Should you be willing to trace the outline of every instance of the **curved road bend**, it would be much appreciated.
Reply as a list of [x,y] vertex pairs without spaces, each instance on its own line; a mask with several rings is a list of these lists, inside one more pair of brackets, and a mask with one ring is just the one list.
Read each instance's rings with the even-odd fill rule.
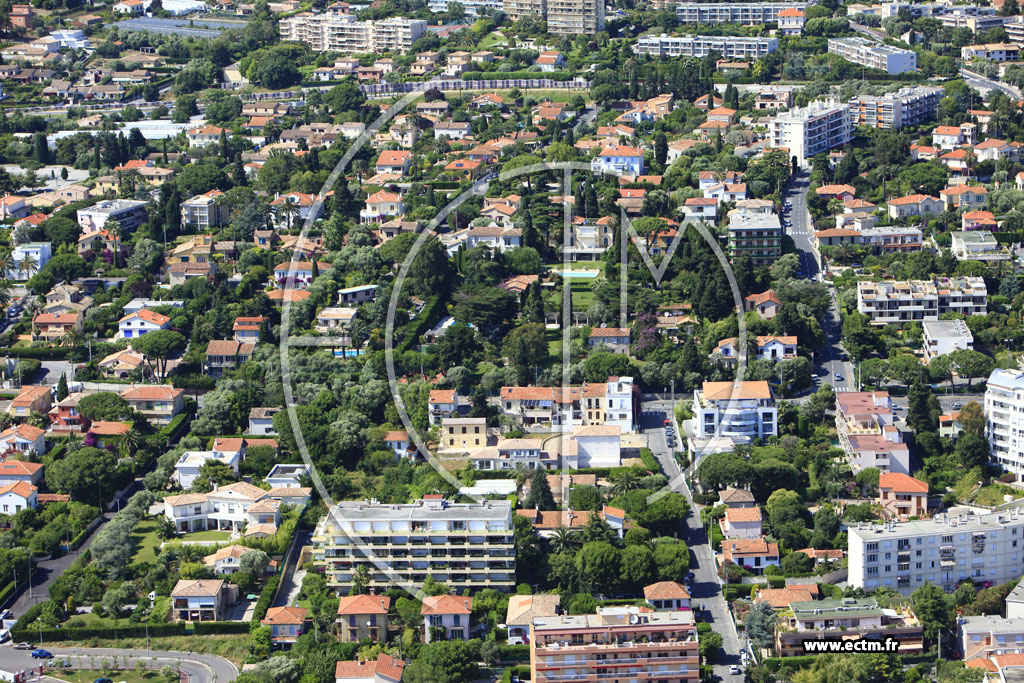
[[[191,652],[155,651],[106,648],[67,648],[47,647],[44,643],[43,647],[56,656],[48,663],[62,660],[69,661],[74,667],[82,663],[91,667],[94,660],[100,666],[104,659],[117,660],[119,666],[126,656],[128,668],[134,668],[139,660],[147,662],[152,669],[154,661],[161,668],[168,665],[177,668],[188,675],[189,683],[227,683],[237,678],[239,672],[233,663],[221,657]],[[0,647],[0,669],[11,671],[26,671],[41,664],[43,660],[32,659],[30,650],[15,650],[10,646]]]

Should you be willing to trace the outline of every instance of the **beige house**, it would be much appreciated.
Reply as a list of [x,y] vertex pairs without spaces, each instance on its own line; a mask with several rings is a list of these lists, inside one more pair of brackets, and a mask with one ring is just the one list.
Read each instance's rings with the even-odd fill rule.
[[360,642],[366,639],[376,642],[383,642],[387,641],[388,623],[388,613],[391,597],[382,595],[354,595],[340,598],[337,613],[337,634],[340,642]]
[[449,450],[465,450],[481,448],[487,446],[486,425],[486,418],[443,418],[442,423],[442,448]]

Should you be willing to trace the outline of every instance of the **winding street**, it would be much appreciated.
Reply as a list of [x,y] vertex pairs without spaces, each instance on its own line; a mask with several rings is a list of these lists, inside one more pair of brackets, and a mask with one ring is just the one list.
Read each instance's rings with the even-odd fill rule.
[[[67,661],[73,666],[101,666],[104,660],[116,661],[119,666],[126,662],[128,668],[134,668],[139,660],[146,661],[151,669],[156,665],[173,667],[188,675],[188,683],[225,683],[236,679],[239,673],[236,666],[225,658],[200,653],[102,648],[52,648],[43,646],[55,656],[46,662]],[[15,672],[26,671],[39,666],[44,660],[32,659],[30,650],[16,650],[10,645],[0,647],[0,670]]]

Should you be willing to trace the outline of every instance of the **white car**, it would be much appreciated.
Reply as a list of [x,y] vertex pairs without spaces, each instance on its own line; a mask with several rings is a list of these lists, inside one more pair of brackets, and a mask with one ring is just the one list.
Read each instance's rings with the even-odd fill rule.
[[735,665],[731,665],[730,668],[730,674],[735,675],[740,675],[742,672],[739,666]]

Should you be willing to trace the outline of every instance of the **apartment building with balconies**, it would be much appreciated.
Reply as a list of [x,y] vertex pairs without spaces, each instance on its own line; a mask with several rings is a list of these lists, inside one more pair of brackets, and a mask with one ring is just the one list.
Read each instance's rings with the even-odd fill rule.
[[870,282],[864,281],[858,282],[858,311],[868,316],[872,325],[900,324],[913,321],[938,320],[946,313],[961,315],[966,318],[972,315],[985,315],[987,311],[987,290],[983,277],[965,277],[961,278],[939,278],[928,280]]
[[871,68],[883,70],[888,74],[894,75],[916,70],[916,53],[910,50],[901,49],[859,36],[843,38],[829,38],[828,43],[828,53],[836,54],[852,62]]
[[319,570],[323,570],[328,584],[340,594],[347,594],[352,586],[357,569],[364,565],[370,572],[369,588],[382,591],[394,585],[397,580],[421,585],[429,575],[457,590],[490,588],[506,591],[515,585],[515,559],[512,506],[508,501],[485,501],[481,503],[453,503],[438,496],[427,496],[410,504],[386,504],[373,500],[339,502],[319,521],[313,536],[313,561]]
[[805,2],[766,2],[762,3],[740,2],[733,3],[723,2],[681,2],[676,5],[677,22],[681,24],[714,24],[727,23],[747,25],[754,25],[778,22],[778,12],[788,9],[804,10],[809,4]]
[[197,195],[185,201],[180,204],[181,216],[181,224],[185,226],[192,226],[201,230],[228,224],[228,206],[222,200],[223,191],[212,190],[204,194]]
[[781,256],[783,232],[778,214],[735,209],[729,212],[728,234],[729,254],[731,261],[746,255],[754,266],[770,266]]
[[708,439],[719,437],[729,438],[738,444],[745,444],[755,440],[777,435],[778,417],[773,395],[767,381],[714,382],[703,382],[702,387],[694,391],[692,409],[695,419],[695,429],[697,438]]
[[427,21],[394,17],[377,21],[360,21],[355,15],[331,11],[320,14],[304,12],[279,20],[279,28],[282,41],[306,42],[316,52],[367,53],[396,52],[407,53],[426,30]]
[[790,155],[796,157],[799,165],[807,166],[810,158],[820,153],[847,143],[854,138],[849,105],[823,101],[816,101],[806,107],[794,109],[776,116],[771,122],[772,142],[773,147],[783,147],[789,150]]
[[951,593],[961,582],[970,581],[979,587],[1016,581],[1024,571],[1024,514],[1017,508],[983,514],[975,514],[966,508],[952,508],[929,519],[904,522],[889,521],[883,524],[858,523],[848,529],[848,559],[849,585],[869,591],[883,587],[908,595],[927,583],[932,583]]
[[1018,480],[1024,480],[1024,439],[1019,435],[1024,434],[1024,372],[1014,369],[996,369],[989,375],[984,400],[984,412],[986,420],[986,435],[989,441],[991,458],[993,462],[998,464],[1005,472],[1014,474]]
[[662,34],[641,36],[634,47],[634,53],[662,57],[679,57],[684,56],[702,58],[716,51],[723,59],[734,60],[743,58],[758,59],[779,49],[777,38],[759,37],[732,36],[675,35]]
[[895,92],[880,96],[860,95],[849,100],[850,110],[853,125],[887,129],[897,129],[922,123],[935,118],[939,101],[943,97],[945,90],[940,86],[915,86],[903,88]]
[[902,433],[895,425],[894,413],[890,396],[884,391],[866,392],[842,392],[836,394],[836,426],[839,443],[847,455],[851,467],[856,471],[867,468],[876,468],[883,472],[895,472],[909,475],[909,448],[904,441]]
[[603,0],[546,0],[548,32],[554,35],[591,35],[604,30],[605,26],[605,4]]
[[535,683],[600,680],[610,677],[620,680],[638,680],[680,683],[699,680],[698,639],[693,612],[689,610],[671,611],[654,611],[646,606],[598,607],[596,614],[545,616],[535,617],[530,627],[530,652],[531,680]]
[[524,426],[538,427],[547,426],[553,429],[595,425],[618,426],[622,433],[632,432],[639,399],[633,377],[610,377],[603,383],[585,383],[581,386],[568,388],[507,386],[501,388],[499,395],[499,408],[503,415],[509,416]]

